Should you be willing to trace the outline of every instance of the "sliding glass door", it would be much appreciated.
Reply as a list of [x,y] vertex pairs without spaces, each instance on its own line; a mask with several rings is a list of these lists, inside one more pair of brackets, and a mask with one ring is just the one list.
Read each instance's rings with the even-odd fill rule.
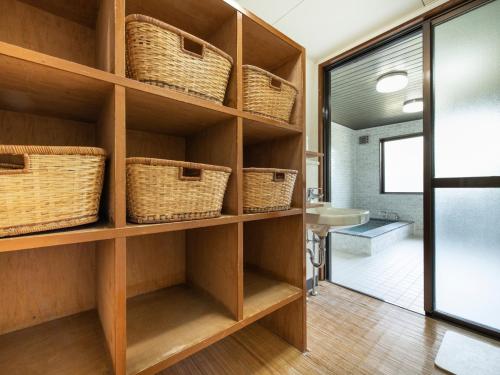
[[430,191],[432,214],[430,220],[434,260],[434,312],[500,333],[500,0],[490,2],[479,1],[432,22],[432,135],[433,152]]

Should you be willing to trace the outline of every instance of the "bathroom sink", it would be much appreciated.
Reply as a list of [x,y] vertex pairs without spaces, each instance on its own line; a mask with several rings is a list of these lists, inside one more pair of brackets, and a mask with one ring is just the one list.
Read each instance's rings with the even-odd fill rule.
[[320,236],[326,236],[330,232],[341,229],[358,225],[365,224],[369,219],[369,211],[361,209],[334,208],[329,202],[322,202],[309,206],[306,210],[306,223],[309,229]]

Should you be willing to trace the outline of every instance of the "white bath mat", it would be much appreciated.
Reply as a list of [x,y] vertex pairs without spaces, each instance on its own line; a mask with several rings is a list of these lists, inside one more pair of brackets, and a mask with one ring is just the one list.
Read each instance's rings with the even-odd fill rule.
[[465,336],[451,331],[447,331],[442,342],[435,361],[435,365],[440,368],[453,374],[460,375],[496,375],[500,374],[500,346],[495,346],[486,342]]

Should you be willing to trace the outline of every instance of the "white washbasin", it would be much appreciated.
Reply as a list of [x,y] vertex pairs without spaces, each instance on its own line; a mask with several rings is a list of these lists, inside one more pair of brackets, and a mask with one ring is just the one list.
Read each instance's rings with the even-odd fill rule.
[[308,228],[320,236],[326,236],[329,232],[366,223],[369,219],[369,211],[361,209],[334,208],[329,202],[322,202],[319,204],[314,204],[314,206],[306,209],[306,223]]

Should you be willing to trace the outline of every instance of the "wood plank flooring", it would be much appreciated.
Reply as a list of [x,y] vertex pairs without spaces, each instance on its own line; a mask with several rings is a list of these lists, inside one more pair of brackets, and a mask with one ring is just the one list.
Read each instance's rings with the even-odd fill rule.
[[434,359],[444,334],[448,329],[464,333],[461,329],[423,316],[331,284],[324,281],[320,287],[320,295],[310,299],[308,305],[308,353],[302,354],[268,331],[258,324],[254,324],[174,366],[162,372],[161,375],[283,374],[415,374],[445,374],[434,366]]

